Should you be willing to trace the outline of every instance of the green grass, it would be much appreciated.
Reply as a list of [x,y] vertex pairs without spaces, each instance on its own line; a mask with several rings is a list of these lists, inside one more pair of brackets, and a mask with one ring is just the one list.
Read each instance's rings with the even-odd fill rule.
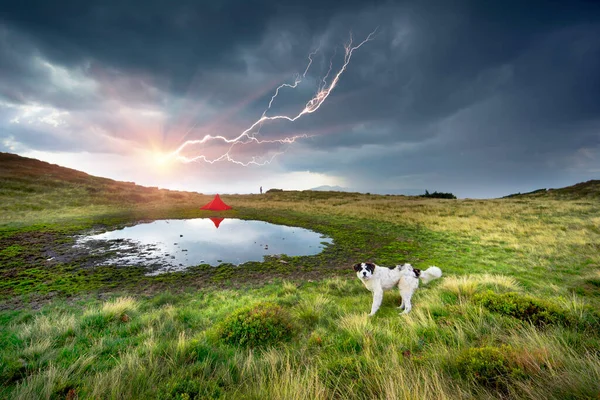
[[[198,210],[211,196],[151,189],[108,180],[0,153],[0,205],[0,398],[90,398],[191,399],[195,398],[286,399],[327,398],[354,399],[388,398],[413,399],[477,398],[576,399],[597,398],[600,393],[600,210],[594,182],[550,192],[493,200],[446,200],[331,192],[276,192],[263,195],[230,195],[221,197],[235,208],[220,215],[310,228],[333,238],[335,243],[317,256],[272,258],[242,265],[198,266],[183,272],[148,278],[142,268],[92,267],[93,255],[72,255],[73,235],[92,229],[109,229],[142,220],[205,217],[212,214]],[[356,278],[351,266],[360,260],[389,265],[407,261],[418,267],[441,266],[445,276],[417,290],[410,315],[398,315],[399,294],[386,292],[381,309],[374,318],[367,317],[372,297]],[[47,261],[54,256],[64,261]]]
[[[277,282],[245,290],[205,290],[179,294],[165,293],[151,297],[119,297],[103,301],[84,300],[80,305],[56,301],[35,312],[24,310],[2,313],[3,325],[0,376],[6,384],[3,394],[11,398],[61,397],[72,390],[81,398],[200,398],[211,396],[229,398],[368,398],[377,397],[410,398],[454,398],[460,391],[480,397],[495,394],[511,394],[516,397],[561,398],[566,394],[594,397],[600,389],[600,366],[598,337],[586,329],[584,323],[571,326],[548,326],[544,329],[481,307],[473,298],[495,286],[500,290],[520,289],[501,277],[492,276],[459,282],[441,280],[419,291],[415,297],[415,308],[410,315],[399,317],[395,308],[399,300],[397,293],[387,294],[380,314],[371,319],[366,316],[370,298],[357,280],[336,278],[312,283]],[[293,340],[284,335],[270,337],[267,347],[249,348],[222,336],[223,327],[257,302],[274,307],[294,319]],[[591,311],[565,304],[557,308],[577,321],[599,320]],[[272,314],[265,313],[265,327],[272,321]],[[455,295],[467,284],[466,295]]]

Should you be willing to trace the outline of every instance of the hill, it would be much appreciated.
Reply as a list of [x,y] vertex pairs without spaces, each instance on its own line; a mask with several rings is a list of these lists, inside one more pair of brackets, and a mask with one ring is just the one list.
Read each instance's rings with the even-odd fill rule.
[[562,188],[556,189],[549,189],[548,192],[551,196],[574,198],[600,197],[600,180],[588,180],[590,181],[583,182],[570,186]]
[[83,172],[34,159],[7,153],[0,153],[0,213],[19,211],[38,211],[68,207],[76,207],[94,205],[116,205],[161,202],[166,200],[171,201],[183,201],[199,197],[197,193],[182,192],[141,186],[131,182],[121,182],[110,179],[93,176]]
[[505,196],[502,198],[510,198],[521,197],[534,198],[543,197],[561,199],[595,198],[600,198],[600,180],[591,180],[579,183],[566,187],[555,189],[546,189],[544,188],[524,193],[516,193]]

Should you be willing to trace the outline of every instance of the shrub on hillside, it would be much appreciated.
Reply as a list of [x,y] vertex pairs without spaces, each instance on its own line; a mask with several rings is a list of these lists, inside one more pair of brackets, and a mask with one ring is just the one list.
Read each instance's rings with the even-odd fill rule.
[[512,364],[507,356],[509,348],[500,348],[489,346],[477,348],[469,348],[462,351],[456,358],[451,366],[462,377],[473,381],[484,386],[500,390],[505,390],[508,378],[522,375],[522,371]]
[[279,192],[283,192],[283,189],[282,189],[273,188],[268,190],[264,193],[272,193]]
[[541,326],[557,324],[569,325],[573,322],[571,316],[552,303],[541,300],[533,297],[512,292],[500,294],[490,291],[474,295],[474,301],[491,311],[532,323],[537,326]]
[[294,328],[291,317],[287,311],[280,306],[270,303],[260,303],[253,306],[242,309],[228,316],[218,328],[218,337],[227,344],[238,345],[246,347],[255,347],[273,345],[291,339],[294,333]]
[[429,193],[426,189],[425,194],[419,196],[421,197],[428,198],[432,198],[451,199],[456,199],[456,196],[451,193],[447,193],[439,192],[436,191],[432,193]]

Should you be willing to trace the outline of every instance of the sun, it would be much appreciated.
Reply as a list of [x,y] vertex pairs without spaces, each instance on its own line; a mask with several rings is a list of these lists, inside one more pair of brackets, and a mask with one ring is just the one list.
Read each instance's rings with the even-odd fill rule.
[[170,155],[159,151],[154,151],[152,155],[154,162],[159,166],[165,166],[169,163],[170,163],[171,159]]
[[143,151],[143,157],[146,165],[150,166],[155,169],[160,170],[168,170],[172,166],[174,159],[173,154],[169,153],[156,149],[149,150]]

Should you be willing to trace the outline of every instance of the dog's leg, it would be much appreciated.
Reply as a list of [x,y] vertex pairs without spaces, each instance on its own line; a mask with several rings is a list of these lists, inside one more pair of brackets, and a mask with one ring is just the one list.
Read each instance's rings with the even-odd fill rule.
[[401,298],[401,303],[399,307],[397,308],[402,309],[406,308],[405,307],[405,304],[404,297],[402,297],[402,290],[398,287]]
[[376,313],[380,306],[382,302],[383,298],[383,289],[379,286],[378,286],[373,289],[373,300],[370,316],[372,316]]
[[405,314],[410,312],[412,307],[411,300],[413,292],[412,288],[407,290],[408,289],[402,290],[401,288],[400,294],[402,298],[402,303],[404,307],[404,311],[400,314]]

